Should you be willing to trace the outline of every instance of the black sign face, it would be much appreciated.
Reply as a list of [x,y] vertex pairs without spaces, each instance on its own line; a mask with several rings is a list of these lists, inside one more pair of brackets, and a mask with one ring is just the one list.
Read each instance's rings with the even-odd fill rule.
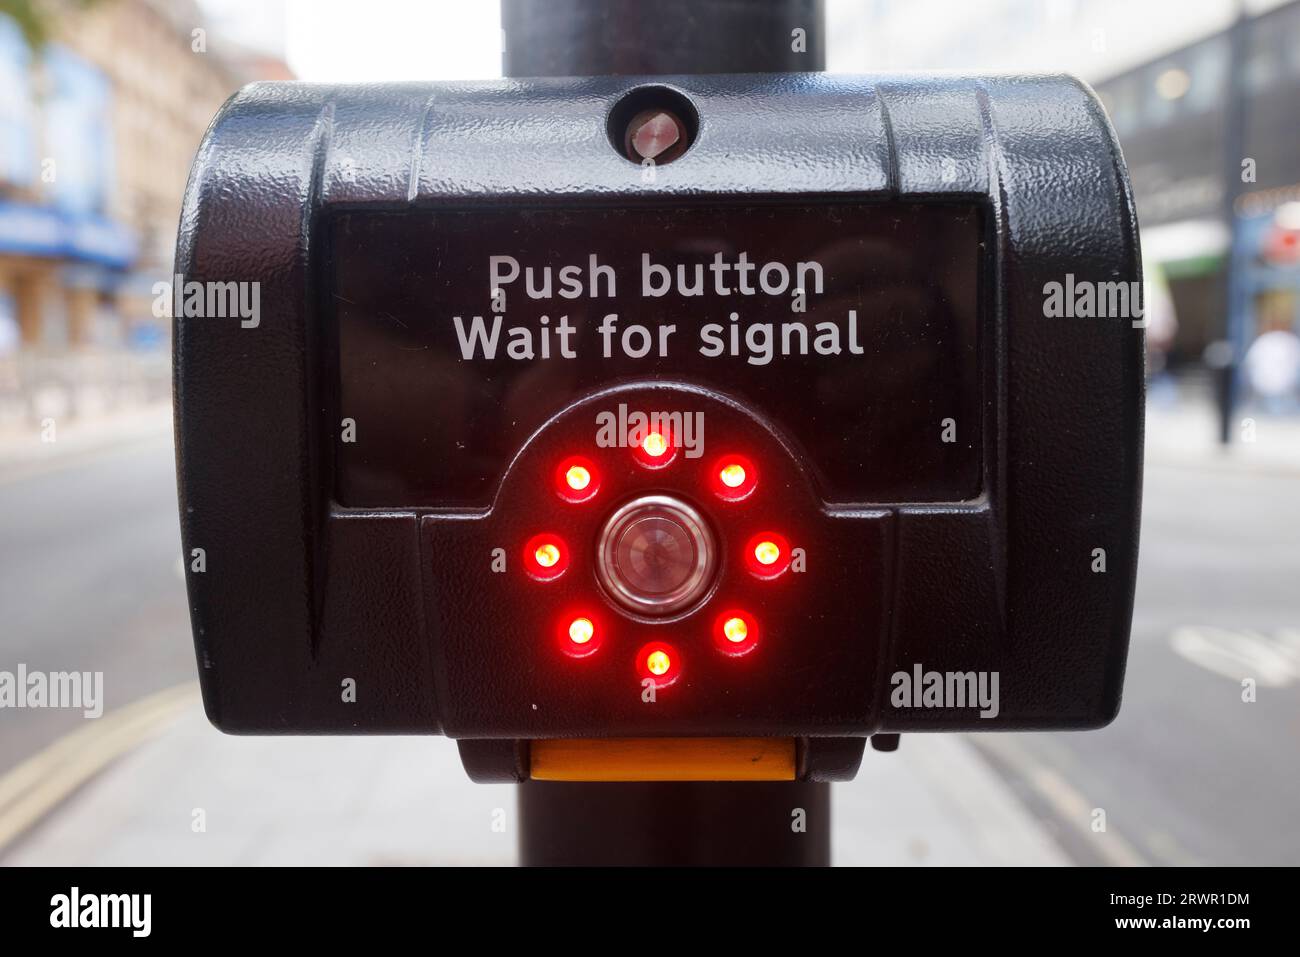
[[574,399],[613,384],[638,380],[679,381],[723,393],[766,417],[802,455],[828,504],[963,501],[980,493],[982,425],[978,326],[982,225],[975,206],[828,204],[657,208],[502,208],[341,213],[331,220],[332,306],[337,318],[338,413],[354,423],[336,455],[336,498],[352,507],[480,507],[489,505],[504,470],[529,436]]

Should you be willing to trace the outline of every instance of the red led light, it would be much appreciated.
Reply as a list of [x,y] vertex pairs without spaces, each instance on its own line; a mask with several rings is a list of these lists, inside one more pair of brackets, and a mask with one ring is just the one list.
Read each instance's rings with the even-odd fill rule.
[[582,456],[571,456],[561,461],[556,469],[555,480],[556,489],[561,498],[573,503],[579,503],[587,501],[594,497],[600,488],[600,472],[592,461]]
[[561,650],[567,655],[576,658],[584,658],[596,652],[604,638],[604,626],[601,618],[587,610],[581,610],[576,612],[562,615],[558,622],[557,636]]
[[541,533],[530,538],[523,548],[523,562],[528,575],[536,579],[545,581],[557,578],[567,569],[570,557],[568,548],[563,539],[554,533]]
[[791,547],[787,539],[780,533],[765,531],[751,537],[745,547],[744,558],[748,569],[759,578],[770,579],[778,577],[788,569],[791,561]]
[[744,610],[733,609],[722,612],[715,620],[713,632],[715,646],[725,654],[735,657],[743,656],[755,648],[759,639],[759,628],[755,618]]
[[639,676],[643,681],[648,678],[653,679],[656,689],[667,687],[677,681],[681,673],[680,657],[678,651],[670,644],[663,642],[652,642],[643,646],[637,653],[637,668]]
[[665,429],[649,431],[633,448],[634,457],[643,466],[649,468],[661,468],[667,466],[676,458],[677,450],[671,431]]
[[710,488],[723,500],[733,502],[740,501],[750,496],[757,486],[758,476],[757,468],[751,460],[744,456],[732,454],[716,460],[710,470]]

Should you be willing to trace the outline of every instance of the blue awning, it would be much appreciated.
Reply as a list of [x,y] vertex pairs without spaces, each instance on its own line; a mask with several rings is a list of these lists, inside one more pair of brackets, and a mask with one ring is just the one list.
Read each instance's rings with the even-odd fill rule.
[[135,260],[138,250],[136,238],[124,225],[102,217],[69,214],[52,207],[18,203],[0,203],[0,252],[94,263],[114,268],[125,268]]
[[65,243],[65,237],[62,218],[53,208],[0,202],[0,251],[36,256],[61,256]]

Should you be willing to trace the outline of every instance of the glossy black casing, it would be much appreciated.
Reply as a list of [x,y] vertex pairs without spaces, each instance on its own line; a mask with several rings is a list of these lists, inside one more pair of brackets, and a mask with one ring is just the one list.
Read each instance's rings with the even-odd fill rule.
[[[445,733],[465,739],[714,734],[846,737],[893,731],[1088,728],[1107,724],[1119,709],[1136,571],[1141,476],[1143,333],[1126,319],[1052,319],[1043,314],[1045,283],[1139,281],[1137,223],[1120,150],[1100,104],[1085,86],[1070,77],[937,78],[795,74],[534,80],[351,87],[255,83],[232,98],[214,121],[196,157],[180,225],[176,269],[187,280],[260,282],[261,322],[176,317],[174,327],[177,461],[184,549],[204,548],[207,568],[187,580],[206,713],[221,730],[239,733]],[[979,309],[982,493],[964,503],[885,502],[839,514],[818,555],[823,573],[788,619],[802,650],[753,681],[669,689],[649,708],[623,689],[595,692],[539,672],[524,650],[535,639],[475,572],[490,537],[464,531],[480,521],[513,534],[522,516],[492,511],[444,516],[424,508],[345,509],[334,500],[339,414],[327,223],[334,212],[515,205],[804,203],[975,203],[984,221]],[[648,185],[610,145],[605,117],[629,89],[663,83],[685,93],[699,114],[699,133],[689,152]],[[999,672],[998,717],[980,720],[971,710],[891,708],[888,676],[920,664],[928,669]],[[514,468],[531,469],[538,446],[524,446],[497,501],[513,503]],[[754,422],[756,441],[781,450],[783,438]],[[796,507],[827,517],[809,485]],[[799,487],[797,454],[774,466]],[[344,678],[357,682],[353,703],[339,693]],[[1105,549],[1105,573],[1093,571],[1095,549]]]

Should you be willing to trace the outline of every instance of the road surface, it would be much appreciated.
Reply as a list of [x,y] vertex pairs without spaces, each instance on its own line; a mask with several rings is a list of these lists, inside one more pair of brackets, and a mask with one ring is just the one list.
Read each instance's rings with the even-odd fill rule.
[[[91,454],[53,460],[39,470],[24,469],[15,476],[0,475],[0,670],[14,672],[20,662],[30,671],[103,671],[105,712],[196,676],[181,569],[172,441],[168,431]],[[0,774],[62,736],[77,730],[87,721],[79,711],[7,709],[0,711]]]
[[[1138,590],[1122,709],[1114,724],[1098,732],[978,737],[976,741],[1034,809],[1051,821],[1059,842],[1080,863],[1300,865],[1300,831],[1293,822],[1300,801],[1300,472],[1231,472],[1147,464]],[[1242,678],[1256,679],[1256,701],[1243,702]],[[1097,808],[1105,812],[1105,833],[1093,829]]]

